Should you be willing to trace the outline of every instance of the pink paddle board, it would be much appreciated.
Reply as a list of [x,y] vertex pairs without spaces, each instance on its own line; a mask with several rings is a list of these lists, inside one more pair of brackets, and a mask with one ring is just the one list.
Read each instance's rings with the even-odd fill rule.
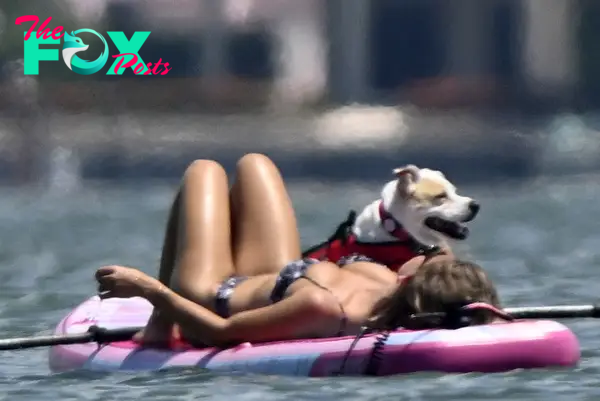
[[[499,372],[518,369],[570,366],[576,365],[580,357],[579,343],[575,335],[565,326],[555,321],[539,320],[461,328],[457,330],[395,331],[385,338],[380,333],[364,336],[352,350],[345,365],[343,375],[364,375],[370,362],[372,374],[382,376],[425,371],[464,373],[469,372]],[[51,370],[56,372],[78,369],[101,371],[150,371],[176,367],[195,367],[217,371],[306,376],[330,376],[337,375],[355,337],[341,337],[254,344],[246,343],[230,349],[198,349],[187,347],[176,349],[157,349],[142,347],[131,341],[99,345],[95,343],[54,346],[50,349],[49,362]],[[67,334],[84,332],[92,325],[109,328],[145,326],[153,307],[142,298],[100,300],[96,297],[92,297],[78,306],[58,324],[55,334]],[[376,347],[375,361],[371,358]]]

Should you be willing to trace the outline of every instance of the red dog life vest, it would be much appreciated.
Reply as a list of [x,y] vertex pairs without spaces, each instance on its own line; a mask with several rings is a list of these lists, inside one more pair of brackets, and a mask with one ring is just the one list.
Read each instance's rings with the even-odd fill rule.
[[351,232],[356,216],[356,211],[351,211],[346,221],[340,224],[334,234],[326,241],[310,248],[303,253],[303,257],[309,257],[321,260],[325,260],[337,263],[341,258],[357,254],[369,257],[377,263],[385,265],[393,271],[397,271],[400,267],[413,258],[420,255],[429,255],[439,251],[439,247],[423,245],[417,241],[404,230],[398,221],[385,211],[381,202],[379,210],[383,227],[393,236],[397,238],[397,241],[392,241],[375,243],[358,241],[355,235]]

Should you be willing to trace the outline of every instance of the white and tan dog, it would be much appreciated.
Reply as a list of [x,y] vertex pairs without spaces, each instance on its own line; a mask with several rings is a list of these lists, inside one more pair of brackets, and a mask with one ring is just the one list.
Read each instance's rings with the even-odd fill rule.
[[418,256],[432,256],[436,254],[451,254],[447,239],[462,240],[466,239],[469,233],[465,223],[474,219],[480,208],[478,203],[471,198],[458,195],[455,187],[441,172],[429,169],[420,169],[412,164],[394,170],[395,179],[385,185],[381,193],[381,198],[367,205],[357,217],[352,211],[347,221],[341,224],[333,235],[327,241],[304,252],[304,256],[328,260],[337,263],[345,258],[358,255],[385,265],[396,271],[409,261]]
[[479,210],[479,204],[471,198],[458,195],[455,187],[441,172],[425,168],[421,169],[413,165],[393,169],[396,179],[387,183],[381,193],[381,199],[377,200],[366,206],[357,217],[352,229],[353,233],[359,241],[376,243],[397,240],[397,229],[402,228],[411,236],[424,245],[431,246],[441,246],[445,244],[447,238],[458,240],[466,239],[469,230],[463,224],[474,219]]

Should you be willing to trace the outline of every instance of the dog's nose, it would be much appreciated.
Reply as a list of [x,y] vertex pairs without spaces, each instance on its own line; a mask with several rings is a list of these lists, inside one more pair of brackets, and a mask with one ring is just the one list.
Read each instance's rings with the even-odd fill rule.
[[470,219],[473,219],[478,213],[480,209],[480,205],[477,201],[473,200],[471,200],[468,207],[471,214]]

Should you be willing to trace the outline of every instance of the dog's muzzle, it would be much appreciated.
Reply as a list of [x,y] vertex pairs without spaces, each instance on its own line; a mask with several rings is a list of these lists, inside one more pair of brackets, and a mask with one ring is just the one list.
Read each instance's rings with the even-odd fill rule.
[[469,215],[462,221],[465,222],[469,222],[473,220],[477,215],[480,209],[480,207],[479,203],[473,200],[469,203],[468,207],[469,211]]
[[480,205],[476,201],[472,200],[469,204],[469,213],[461,222],[457,222],[446,220],[440,217],[434,216],[426,218],[424,222],[425,226],[433,230],[441,233],[453,239],[460,240],[465,240],[469,234],[469,230],[463,223],[471,221],[476,217],[480,209]]
[[429,217],[424,220],[424,223],[428,228],[446,235],[451,238],[459,240],[464,240],[468,237],[469,233],[469,229],[461,223],[445,220],[439,217]]

